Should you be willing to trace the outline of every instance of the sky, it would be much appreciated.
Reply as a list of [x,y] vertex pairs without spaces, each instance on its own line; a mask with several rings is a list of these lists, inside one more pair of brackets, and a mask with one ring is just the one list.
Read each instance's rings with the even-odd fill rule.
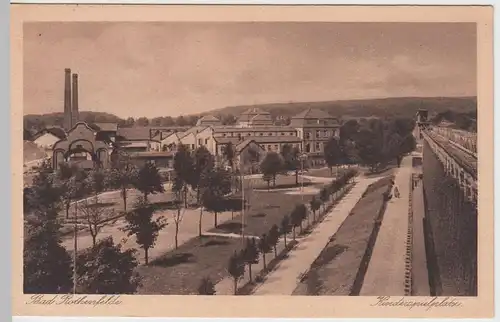
[[108,112],[121,117],[141,117],[174,116],[199,113],[235,105],[413,96],[429,97],[438,96],[476,96],[476,24],[458,23],[346,23],[324,22],[236,22],[224,23],[182,22],[37,22],[24,24],[24,114],[39,114],[63,111],[64,67],[79,75],[79,110]]

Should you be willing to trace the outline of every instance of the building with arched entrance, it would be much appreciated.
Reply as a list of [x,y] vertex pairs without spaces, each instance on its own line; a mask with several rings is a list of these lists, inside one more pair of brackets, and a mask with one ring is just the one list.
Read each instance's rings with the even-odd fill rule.
[[78,122],[73,128],[68,131],[66,138],[57,141],[53,146],[52,161],[53,169],[57,170],[60,164],[64,162],[75,164],[84,169],[91,169],[99,167],[104,168],[109,167],[110,163],[109,160],[110,152],[112,148],[110,145],[103,141],[96,140],[96,132],[84,122]]

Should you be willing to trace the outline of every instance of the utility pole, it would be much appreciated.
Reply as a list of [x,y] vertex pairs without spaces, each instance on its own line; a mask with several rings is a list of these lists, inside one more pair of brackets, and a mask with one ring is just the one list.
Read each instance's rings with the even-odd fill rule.
[[77,284],[77,227],[78,212],[77,204],[78,204],[76,200],[75,201],[75,205],[74,226],[74,244],[73,265],[73,293],[76,294]]

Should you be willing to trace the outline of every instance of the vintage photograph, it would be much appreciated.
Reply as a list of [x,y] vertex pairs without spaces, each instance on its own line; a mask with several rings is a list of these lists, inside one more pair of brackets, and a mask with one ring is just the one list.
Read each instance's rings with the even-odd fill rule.
[[22,24],[23,230],[22,292],[26,295],[41,294],[315,296],[376,296],[469,298],[478,296],[479,237],[478,214],[478,113],[478,25],[471,22],[199,21],[27,21]]

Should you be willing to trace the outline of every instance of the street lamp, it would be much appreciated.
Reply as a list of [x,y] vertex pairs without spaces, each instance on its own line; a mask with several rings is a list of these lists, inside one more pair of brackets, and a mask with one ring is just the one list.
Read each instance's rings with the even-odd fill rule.
[[307,158],[307,154],[303,153],[299,156],[299,158],[301,162],[301,195],[302,203],[304,198],[303,192],[304,188],[304,162]]

